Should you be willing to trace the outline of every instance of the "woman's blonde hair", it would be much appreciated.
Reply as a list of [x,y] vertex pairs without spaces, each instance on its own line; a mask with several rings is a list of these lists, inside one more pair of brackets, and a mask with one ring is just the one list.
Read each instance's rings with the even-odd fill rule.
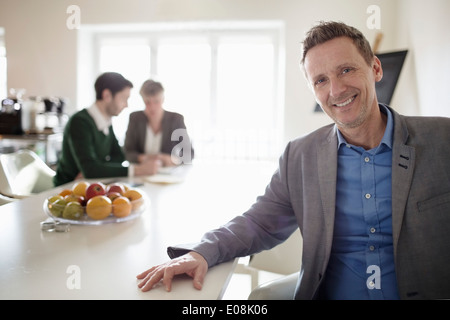
[[142,85],[140,91],[140,95],[143,96],[154,96],[164,91],[164,89],[161,83],[150,79],[151,80],[146,80]]

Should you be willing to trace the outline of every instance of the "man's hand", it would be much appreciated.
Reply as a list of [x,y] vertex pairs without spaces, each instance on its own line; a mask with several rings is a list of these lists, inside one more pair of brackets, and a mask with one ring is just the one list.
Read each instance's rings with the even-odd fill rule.
[[136,277],[143,280],[138,283],[138,287],[143,291],[147,291],[152,289],[154,285],[158,283],[161,279],[167,291],[171,291],[172,280],[175,275],[182,274],[186,274],[193,278],[193,284],[196,289],[201,290],[206,272],[207,274],[208,266],[207,261],[199,254],[195,252],[190,252],[184,255],[157,266],[155,266],[143,272]]
[[134,173],[136,176],[147,175],[152,175],[157,173],[158,169],[162,166],[162,162],[159,159],[156,158],[152,159],[148,159],[143,162],[134,165],[135,170]]

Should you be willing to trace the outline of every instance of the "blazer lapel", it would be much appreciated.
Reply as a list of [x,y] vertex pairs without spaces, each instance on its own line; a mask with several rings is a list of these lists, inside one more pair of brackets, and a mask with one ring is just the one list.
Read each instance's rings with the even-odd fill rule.
[[318,147],[317,152],[320,197],[322,202],[326,233],[326,243],[330,244],[328,250],[331,250],[331,246],[334,227],[335,211],[336,188],[337,170],[337,139],[336,128],[335,125],[328,135]]
[[397,245],[406,205],[414,171],[415,161],[415,148],[405,145],[409,134],[403,118],[391,109],[394,116],[394,139],[392,157],[392,223],[394,254],[396,254]]

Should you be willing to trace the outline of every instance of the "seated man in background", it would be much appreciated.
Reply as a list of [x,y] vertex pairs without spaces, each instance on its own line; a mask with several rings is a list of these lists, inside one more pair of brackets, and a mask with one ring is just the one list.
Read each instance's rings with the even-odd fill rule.
[[[189,137],[187,134],[184,118],[181,114],[174,112],[169,112],[163,108],[164,98],[164,89],[161,83],[153,80],[148,80],[143,83],[140,94],[145,104],[145,109],[141,111],[137,111],[130,114],[128,127],[125,140],[124,147],[127,160],[133,163],[142,163],[146,161],[160,162],[165,167],[180,164],[183,162],[190,162],[193,158],[193,148]],[[182,138],[181,142],[178,141],[181,136]]]
[[63,144],[60,158],[57,165],[56,174],[53,180],[55,187],[82,177],[86,179],[110,177],[123,177],[137,175],[151,175],[157,171],[157,162],[145,161],[139,164],[128,166],[124,165],[125,155],[114,133],[111,121],[113,116],[118,116],[123,109],[127,107],[127,103],[133,84],[119,73],[107,72],[99,76],[95,82],[96,100],[94,104],[89,107],[77,112],[71,116],[64,130]]

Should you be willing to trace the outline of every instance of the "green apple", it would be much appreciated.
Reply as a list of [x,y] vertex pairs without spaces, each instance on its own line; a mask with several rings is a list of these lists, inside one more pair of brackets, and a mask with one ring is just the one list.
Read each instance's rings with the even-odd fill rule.
[[70,202],[66,205],[62,214],[62,217],[66,219],[79,220],[83,216],[84,212],[83,206],[77,201],[73,201],[71,202]]
[[57,200],[51,203],[49,203],[48,207],[51,214],[56,217],[61,217],[65,208],[67,204],[66,200],[62,199],[57,199]]
[[64,197],[60,195],[56,195],[49,197],[48,200],[49,205],[50,203],[54,203],[55,201],[60,199],[64,199]]

